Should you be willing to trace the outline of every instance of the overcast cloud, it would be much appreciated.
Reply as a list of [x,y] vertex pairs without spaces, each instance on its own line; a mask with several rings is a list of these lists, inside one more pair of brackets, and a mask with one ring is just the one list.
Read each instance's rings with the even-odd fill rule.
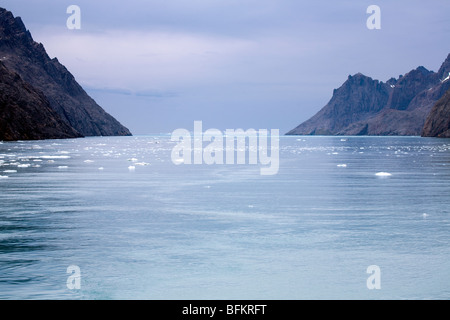
[[[42,42],[51,57],[57,57],[75,76],[78,81],[98,103],[136,134],[170,132],[177,128],[192,129],[194,120],[203,120],[205,127],[228,128],[275,128],[285,132],[311,116],[327,103],[335,89],[345,81],[348,75],[360,72],[383,81],[422,65],[431,70],[437,70],[450,51],[449,1],[441,0],[422,1],[414,0],[381,1],[217,0],[138,0],[116,1],[97,0],[49,1],[2,0],[1,5],[23,19],[36,41]],[[81,8],[82,30],[67,30],[67,6],[75,4]],[[375,4],[381,7],[381,30],[366,29],[367,6]]]

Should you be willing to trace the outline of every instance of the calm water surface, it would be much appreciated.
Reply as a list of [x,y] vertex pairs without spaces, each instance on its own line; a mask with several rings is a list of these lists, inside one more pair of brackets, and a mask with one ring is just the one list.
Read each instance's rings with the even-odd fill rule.
[[[280,137],[280,170],[276,176],[260,176],[260,166],[249,165],[175,166],[171,161],[170,154],[174,144],[168,135],[155,136],[115,137],[0,143],[0,299],[450,299],[450,140],[412,137]],[[366,284],[369,265],[379,265],[381,290],[369,290]],[[81,289],[69,290],[67,267],[77,265],[81,271]],[[390,176],[376,176],[380,172],[388,172]]]

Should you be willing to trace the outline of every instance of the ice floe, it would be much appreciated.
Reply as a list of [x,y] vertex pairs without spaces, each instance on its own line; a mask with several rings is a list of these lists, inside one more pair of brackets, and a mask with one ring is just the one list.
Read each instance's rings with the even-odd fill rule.
[[143,166],[147,166],[151,164],[144,162],[138,162],[140,163],[135,163],[135,165]]
[[173,163],[178,165],[179,164],[183,164],[184,163],[184,159],[180,158],[181,159],[172,159]]
[[381,177],[385,177],[392,176],[392,174],[387,172],[379,172],[374,175]]

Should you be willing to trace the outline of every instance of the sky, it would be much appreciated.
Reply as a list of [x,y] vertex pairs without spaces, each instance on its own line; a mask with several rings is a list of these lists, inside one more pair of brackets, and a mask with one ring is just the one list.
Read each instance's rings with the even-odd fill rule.
[[[450,52],[450,0],[351,0],[346,1],[256,0],[69,0],[1,0],[0,5],[22,19],[36,41],[43,44],[51,58],[56,57],[69,70],[88,93],[100,105],[136,135],[145,134],[170,133],[179,128],[192,130],[194,121],[203,121],[203,128],[232,129],[279,129],[281,133],[287,132],[312,116],[330,101],[334,89],[339,88],[349,76],[359,72],[381,81],[404,74],[421,65],[436,72]],[[67,7],[77,5],[81,10],[81,29],[70,30],[67,26]],[[370,5],[379,5],[381,29],[368,29],[366,23],[371,15],[366,12]]]

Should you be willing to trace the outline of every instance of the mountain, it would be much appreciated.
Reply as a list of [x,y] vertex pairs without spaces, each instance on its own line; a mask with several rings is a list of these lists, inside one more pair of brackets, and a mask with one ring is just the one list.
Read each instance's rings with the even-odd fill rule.
[[51,107],[49,102],[43,94],[21,79],[19,75],[7,69],[1,61],[0,64],[0,140],[10,141],[13,140],[28,140],[55,139],[77,137],[81,136],[71,126],[67,125]]
[[392,78],[386,82],[375,80],[359,73],[353,76],[349,76],[346,82],[339,88],[334,90],[331,100],[313,117],[287,133],[287,135],[421,135],[425,121],[433,106],[444,94],[450,87],[450,81],[443,79],[450,74],[450,53],[437,73],[428,70],[422,66],[396,79]]
[[425,123],[423,131],[422,136],[427,137],[437,137],[450,138],[450,88],[439,101],[435,104],[430,113]]
[[12,13],[0,7],[0,60],[9,71],[19,75],[22,81],[44,95],[51,108],[60,118],[53,118],[62,122],[73,129],[73,136],[98,136],[131,135],[130,131],[102,109],[83,89],[76,81],[72,74],[55,58],[50,59],[43,45],[34,41],[30,33],[26,28],[20,17],[14,17]]

